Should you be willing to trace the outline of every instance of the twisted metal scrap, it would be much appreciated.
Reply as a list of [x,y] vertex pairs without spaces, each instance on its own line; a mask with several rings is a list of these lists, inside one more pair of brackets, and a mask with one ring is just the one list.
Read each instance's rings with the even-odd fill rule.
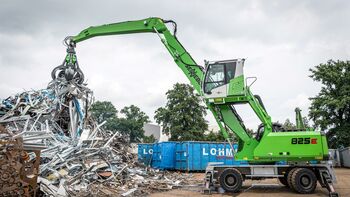
[[[23,145],[23,140],[20,138],[12,139],[13,134],[9,132],[0,124],[0,134],[1,138],[0,143],[0,196],[35,196],[36,194],[37,181],[40,156],[38,151],[31,152],[24,150]],[[30,153],[34,153],[30,155]]]

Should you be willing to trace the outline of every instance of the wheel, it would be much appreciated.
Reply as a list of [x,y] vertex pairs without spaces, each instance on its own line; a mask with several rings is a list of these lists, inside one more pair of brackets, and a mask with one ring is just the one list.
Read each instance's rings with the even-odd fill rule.
[[329,197],[339,197],[338,193],[334,192],[330,192],[329,195]]
[[288,178],[286,178],[288,187],[292,188],[292,175],[295,170],[299,168],[294,168],[292,169],[288,172],[286,177]]
[[242,174],[236,169],[232,168],[228,169],[225,169],[221,174],[219,178],[219,182],[221,186],[225,191],[238,193],[242,186],[243,180]]
[[293,171],[291,181],[291,188],[292,188],[297,192],[303,194],[308,194],[313,193],[317,185],[317,180],[316,176],[312,170],[305,168],[297,168],[295,169],[297,170]]
[[283,185],[288,187],[288,184],[286,176],[282,177],[278,177],[280,183]]

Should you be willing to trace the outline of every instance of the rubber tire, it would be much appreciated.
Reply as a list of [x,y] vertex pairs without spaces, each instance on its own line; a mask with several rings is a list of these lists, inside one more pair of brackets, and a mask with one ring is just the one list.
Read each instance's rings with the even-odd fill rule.
[[295,170],[299,168],[294,168],[290,170],[287,175],[287,180],[286,178],[287,182],[288,187],[293,189],[292,186],[292,176]]
[[[239,192],[242,186],[243,180],[242,174],[238,170],[233,168],[228,168],[230,169],[225,169],[221,174],[219,178],[219,181],[220,185],[224,190],[228,192],[232,192],[236,193]],[[234,178],[235,183],[232,186],[227,184],[226,182],[226,178],[228,177],[230,177]]]
[[[307,168],[296,168],[295,172],[294,170],[291,177],[291,184],[292,184],[291,188],[293,188],[297,193],[304,194],[308,194],[313,193],[317,185],[317,178],[314,172],[311,170]],[[301,179],[302,177],[306,177],[308,178],[310,183],[306,186],[303,186]]]

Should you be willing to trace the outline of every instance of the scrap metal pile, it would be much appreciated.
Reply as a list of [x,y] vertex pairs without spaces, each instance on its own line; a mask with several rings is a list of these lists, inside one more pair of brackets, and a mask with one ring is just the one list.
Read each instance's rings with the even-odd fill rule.
[[34,150],[29,154],[25,151],[23,147],[23,143],[21,138],[16,138],[14,139],[12,134],[8,132],[5,128],[0,125],[0,191],[0,195],[9,196],[29,196],[35,194],[35,189],[37,186],[37,176],[39,168],[40,156],[40,151]]
[[37,180],[40,186],[40,192],[45,195],[56,196],[132,196],[145,195],[154,191],[167,190],[190,183],[189,175],[157,171],[153,169],[148,169],[137,163],[135,156],[131,154],[128,136],[124,136],[118,132],[101,129],[104,123],[98,124],[88,112],[93,102],[93,93],[83,82],[85,78],[77,63],[74,50],[68,48],[68,54],[63,64],[55,68],[52,73],[52,80],[46,89],[35,91],[27,91],[0,101],[0,123],[3,127],[0,134],[0,196],[34,195]]

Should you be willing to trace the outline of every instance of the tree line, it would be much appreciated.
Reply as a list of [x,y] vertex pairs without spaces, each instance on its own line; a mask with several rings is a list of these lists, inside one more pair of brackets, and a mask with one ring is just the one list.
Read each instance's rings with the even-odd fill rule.
[[92,115],[100,124],[105,121],[107,122],[101,128],[113,131],[118,131],[124,134],[128,134],[130,138],[130,142],[141,142],[144,140],[153,140],[146,136],[145,137],[143,128],[144,124],[149,122],[149,118],[144,112],[140,110],[140,108],[134,105],[126,106],[122,108],[119,113],[116,108],[111,102],[107,101],[97,101],[91,107],[90,111]]

